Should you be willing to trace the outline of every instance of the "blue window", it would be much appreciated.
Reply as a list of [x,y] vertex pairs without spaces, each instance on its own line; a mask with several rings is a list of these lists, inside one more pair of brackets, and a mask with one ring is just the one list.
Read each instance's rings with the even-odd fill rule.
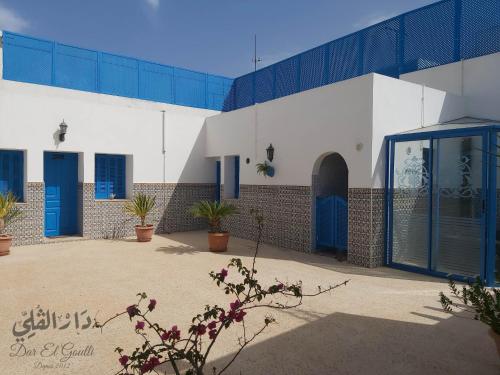
[[239,198],[240,188],[240,180],[239,182],[240,176],[240,158],[239,156],[235,156],[234,159],[234,169],[235,167],[234,174],[235,178],[234,193],[234,198]]
[[126,193],[125,173],[126,167],[126,160],[124,155],[95,154],[95,199],[110,199],[114,198],[119,199],[125,199]]
[[14,194],[19,201],[24,201],[24,156],[23,151],[14,151],[0,150],[0,192],[4,194],[10,191]]

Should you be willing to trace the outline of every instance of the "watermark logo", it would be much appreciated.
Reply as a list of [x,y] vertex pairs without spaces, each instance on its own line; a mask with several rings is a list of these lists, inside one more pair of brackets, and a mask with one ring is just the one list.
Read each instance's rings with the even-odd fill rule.
[[15,339],[15,343],[11,345],[9,356],[13,358],[26,359],[33,360],[33,369],[46,370],[65,369],[69,369],[74,360],[90,357],[94,356],[94,349],[93,345],[78,344],[73,340],[63,340],[62,342],[50,341],[45,341],[35,343],[32,338],[36,336],[42,338],[44,333],[52,339],[58,332],[67,331],[71,331],[78,335],[83,331],[94,329],[93,321],[87,309],[78,310],[73,312],[60,313],[42,308],[39,304],[31,310],[26,310],[21,313],[21,319],[15,321],[12,327],[12,334]]

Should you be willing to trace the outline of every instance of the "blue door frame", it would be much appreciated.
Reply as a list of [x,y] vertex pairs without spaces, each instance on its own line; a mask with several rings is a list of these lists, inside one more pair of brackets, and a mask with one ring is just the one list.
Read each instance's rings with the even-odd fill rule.
[[65,235],[72,235],[78,233],[78,205],[77,201],[78,181],[78,154],[74,153],[44,152],[44,173],[45,195],[45,237],[51,237]]
[[450,278],[461,281],[471,281],[470,278],[459,275],[451,275],[431,270],[430,263],[432,244],[432,172],[429,183],[430,188],[429,231],[429,243],[428,247],[429,259],[429,266],[425,269],[413,266],[395,263],[392,258],[393,210],[393,189],[394,175],[395,143],[400,142],[422,140],[431,140],[429,165],[433,166],[433,141],[437,139],[473,136],[481,136],[483,149],[482,162],[482,182],[481,197],[483,204],[483,209],[481,219],[481,277],[489,286],[498,285],[495,280],[496,234],[496,200],[497,152],[497,133],[500,134],[500,125],[490,125],[449,130],[433,131],[395,135],[385,137],[386,145],[386,153],[385,200],[386,204],[385,217],[386,230],[385,235],[385,265],[404,270],[441,277]]

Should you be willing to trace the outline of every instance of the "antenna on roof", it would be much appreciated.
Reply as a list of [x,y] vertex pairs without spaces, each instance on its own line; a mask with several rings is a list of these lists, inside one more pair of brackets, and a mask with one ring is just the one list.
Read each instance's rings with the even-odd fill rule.
[[257,36],[255,33],[254,38],[254,57],[252,61],[254,62],[254,73],[257,69],[257,64],[262,61],[262,59],[257,57]]

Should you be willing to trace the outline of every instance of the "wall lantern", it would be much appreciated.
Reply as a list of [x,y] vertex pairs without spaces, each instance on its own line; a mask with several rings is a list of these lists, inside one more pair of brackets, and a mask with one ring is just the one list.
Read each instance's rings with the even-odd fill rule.
[[59,128],[60,128],[59,133],[59,140],[60,142],[64,142],[65,140],[65,136],[67,132],[68,125],[63,121],[60,123]]
[[273,161],[274,155],[274,148],[272,144],[272,142],[266,150],[267,152],[267,159],[271,162]]

